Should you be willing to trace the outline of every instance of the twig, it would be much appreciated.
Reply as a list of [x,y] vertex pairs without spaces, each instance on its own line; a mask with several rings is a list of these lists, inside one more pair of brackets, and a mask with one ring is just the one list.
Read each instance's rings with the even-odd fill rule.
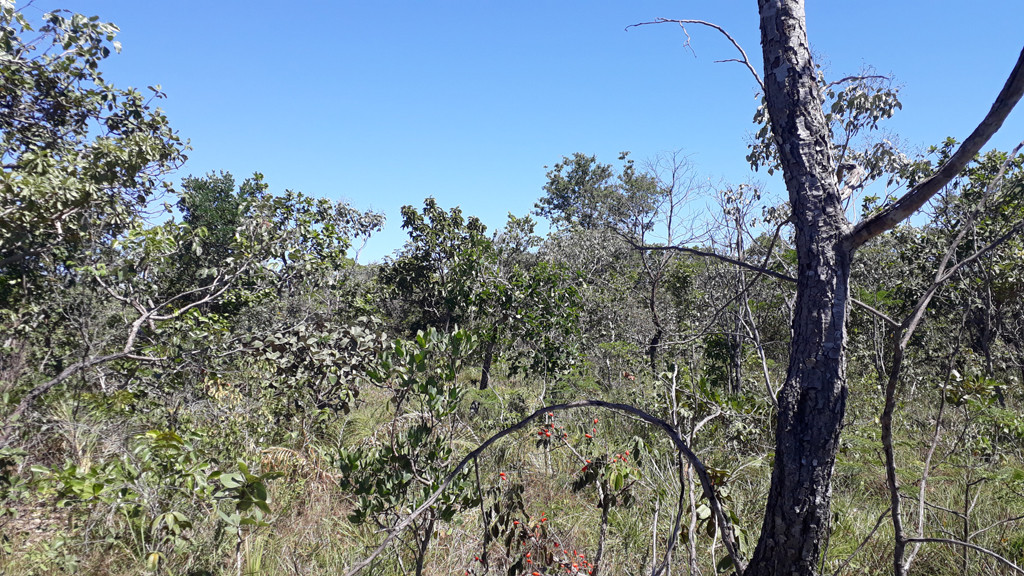
[[1024,519],[1024,515],[1008,518],[994,523],[984,528],[975,531],[970,534],[970,537],[973,538],[983,533],[996,527],[1001,525],[1018,521]]
[[[950,354],[946,375],[941,392],[939,408],[936,415],[933,436],[923,466],[919,489],[918,516],[918,528],[917,533],[918,537],[924,537],[925,516],[927,483],[931,467],[931,463],[940,438],[942,427],[942,420],[946,404],[946,390],[950,384],[955,359],[960,350],[961,340],[958,334],[955,350]],[[909,569],[920,548],[921,543],[916,543],[904,562],[905,570]],[[962,317],[962,323],[966,318],[966,311]]]
[[889,513],[892,508],[887,508],[878,518],[873,528],[865,538],[849,557],[841,564],[833,574],[833,576],[838,576],[849,564],[856,555],[863,549],[873,536]]
[[[791,283],[797,283],[796,279],[788,275],[760,266],[710,251],[683,246],[651,246],[638,244],[631,240],[626,239],[634,249],[649,251],[676,251],[703,257],[712,258],[751,270],[760,274]],[[849,298],[852,303],[882,320],[891,326],[899,326],[897,322],[889,316],[873,307],[855,298]],[[1013,234],[1008,232],[1005,237],[1001,239],[1000,243]],[[996,246],[986,247],[986,251]],[[1013,232],[1017,231],[1016,227]]]

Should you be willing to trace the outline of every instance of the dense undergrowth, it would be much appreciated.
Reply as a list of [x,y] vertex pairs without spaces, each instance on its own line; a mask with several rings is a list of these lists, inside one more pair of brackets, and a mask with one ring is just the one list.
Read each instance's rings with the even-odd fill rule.
[[[274,423],[273,396],[261,395],[263,370],[255,369],[203,384],[203,393],[167,404],[78,392],[47,405],[33,442],[7,455],[2,571],[6,574],[134,574],[146,569],[169,574],[338,574],[365,556],[383,539],[385,526],[408,514],[445,472],[489,435],[515,423],[543,405],[591,396],[633,404],[671,421],[672,375],[650,373],[635,365],[619,365],[612,383],[498,375],[486,391],[476,390],[479,369],[459,369],[444,403],[431,405],[428,392],[408,391],[396,415],[396,389],[369,387],[349,413],[315,410]],[[422,549],[424,574],[532,573],[590,572],[598,554],[602,574],[644,573],[663,558],[680,503],[680,463],[670,442],[649,425],[627,415],[589,408],[555,413],[498,442],[476,461],[429,523],[416,523],[367,569],[372,574],[411,574]],[[917,516],[918,481],[932,445],[925,510],[928,532],[974,543],[1019,562],[1024,551],[1024,533],[1015,521],[1024,507],[1024,464],[1017,394],[1008,394],[1002,408],[991,391],[966,399],[954,397],[949,385],[940,433],[934,433],[943,393],[940,384],[923,380],[907,397],[901,408],[898,455],[909,519]],[[716,488],[748,547],[756,536],[771,469],[772,407],[762,396],[723,394],[696,372],[681,368],[675,376],[677,420],[692,447],[714,474]],[[876,418],[880,405],[876,383],[868,378],[853,381],[848,423],[834,477],[834,523],[822,572],[888,574],[892,534],[884,515],[889,503]],[[713,573],[727,558],[699,486],[685,465],[679,540],[670,556],[673,573]],[[1001,568],[986,555],[925,543],[916,562],[922,574],[1000,573]],[[406,433],[430,421],[422,443],[411,449]],[[414,470],[388,454],[418,459]],[[353,462],[372,468],[363,478]],[[426,475],[402,482],[405,474]]]

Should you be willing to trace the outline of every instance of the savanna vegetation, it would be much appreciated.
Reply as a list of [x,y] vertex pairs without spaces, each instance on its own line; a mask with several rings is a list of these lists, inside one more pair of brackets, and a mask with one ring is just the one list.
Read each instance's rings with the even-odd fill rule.
[[[224,575],[389,574],[1015,574],[1024,562],[1024,154],[981,148],[1024,91],[1021,61],[977,131],[960,143],[952,138],[919,155],[899,150],[883,125],[902,106],[892,80],[868,74],[831,82],[810,60],[799,1],[761,1],[764,74],[748,68],[762,92],[748,158],[753,169],[784,173],[789,197],[773,198],[753,183],[711,185],[681,152],[648,159],[604,159],[570,151],[550,167],[533,214],[510,217],[498,231],[432,197],[402,209],[406,245],[381,263],[358,264],[353,254],[383,223],[383,215],[272,186],[259,173],[240,181],[225,172],[169,180],[186,159],[186,147],[155,103],[163,93],[115,87],[103,77],[103,61],[118,50],[115,27],[98,19],[59,11],[32,25],[9,1],[0,1],[0,424],[0,574]],[[535,218],[548,220],[551,232],[539,236]]]

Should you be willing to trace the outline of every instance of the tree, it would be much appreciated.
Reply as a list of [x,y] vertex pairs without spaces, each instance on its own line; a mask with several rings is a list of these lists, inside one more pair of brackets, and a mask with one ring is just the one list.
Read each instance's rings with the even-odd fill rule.
[[408,229],[410,238],[401,254],[381,271],[381,281],[395,296],[402,309],[396,313],[407,330],[420,330],[430,327],[443,331],[470,327],[482,337],[480,389],[487,389],[494,360],[503,356],[514,358],[513,367],[540,372],[555,372],[572,363],[574,348],[572,341],[578,315],[578,293],[566,280],[566,271],[561,267],[541,262],[528,262],[526,256],[535,243],[532,219],[510,217],[508,225],[492,239],[485,236],[486,228],[476,217],[464,219],[458,206],[446,212],[433,198],[427,198],[421,213],[411,206],[403,207],[403,227]]
[[[403,518],[402,510],[421,506],[441,485],[454,454],[453,437],[460,426],[456,414],[465,386],[459,379],[461,365],[476,345],[471,334],[461,329],[444,336],[432,328],[419,332],[410,341],[399,339],[384,348],[363,376],[384,389],[390,397],[394,412],[392,419],[381,424],[378,441],[376,434],[354,450],[340,449],[341,484],[358,496],[358,502],[349,520],[356,524],[371,522],[387,532]],[[415,560],[415,575],[422,575],[436,523],[451,520],[458,511],[479,504],[478,494],[472,493],[469,475],[464,475],[442,501],[428,504],[424,515],[413,525],[411,546]]]
[[[37,31],[9,0],[0,3],[0,244],[0,330],[3,334],[0,368],[15,382],[30,371],[25,367],[35,365],[59,375],[83,363],[63,357],[67,347],[78,348],[84,338],[79,334],[62,340],[63,311],[53,300],[67,301],[83,296],[81,267],[90,265],[119,237],[140,224],[145,206],[166,185],[162,177],[184,161],[184,144],[170,127],[164,114],[151,101],[164,95],[154,87],[148,97],[138,90],[117,88],[106,80],[99,64],[120,47],[114,39],[118,27],[86,16],[58,11],[44,15]],[[99,313],[95,305],[79,309]],[[86,296],[80,301],[95,304]]]
[[[161,176],[184,161],[183,145],[162,112],[150,104],[164,95],[155,87],[148,98],[135,88],[120,89],[107,82],[98,65],[120,46],[114,39],[118,27],[93,18],[58,11],[46,14],[37,32],[11,2],[0,2],[0,142],[2,169],[0,176],[0,274],[9,277],[34,273],[55,260],[62,265],[90,243],[115,236],[129,227],[161,184]],[[22,37],[35,32],[39,37],[29,41]]]
[[910,216],[956,176],[997,130],[1024,93],[1024,55],[1023,51],[988,115],[942,167],[878,213],[854,225],[847,220],[837,177],[836,153],[823,107],[823,95],[809,47],[802,0],[759,0],[765,97],[775,151],[778,155],[789,194],[798,263],[797,290],[787,377],[779,392],[775,459],[760,539],[744,575],[815,574],[830,522],[831,480],[846,403],[846,324],[850,301],[849,286],[851,264],[857,249]]
[[407,303],[407,309],[400,313],[407,316],[403,323],[413,332],[431,327],[446,332],[466,323],[471,318],[474,294],[478,290],[486,256],[491,250],[491,243],[485,234],[486,226],[476,217],[464,218],[459,207],[446,211],[432,198],[426,198],[422,213],[411,206],[402,207],[403,228],[408,230],[409,239],[402,253],[381,271],[381,281]]
[[[274,196],[258,174],[243,183],[241,194],[247,198],[224,261],[210,262],[185,284],[176,264],[201,257],[201,246],[191,226],[171,220],[150,228],[140,223],[102,245],[94,246],[69,274],[87,306],[57,298],[60,333],[73,331],[67,349],[45,350],[47,361],[39,372],[24,379],[30,382],[0,429],[0,445],[7,444],[26,412],[46,393],[84,371],[116,362],[165,366],[168,373],[179,373],[194,367],[199,374],[213,368],[205,359],[247,353],[268,361],[310,389],[317,403],[346,408],[350,390],[337,384],[339,374],[350,368],[358,354],[335,354],[347,339],[362,348],[368,338],[356,327],[351,335],[324,326],[325,322],[276,310],[271,319],[259,317],[272,304],[343,283],[338,275],[350,265],[345,256],[354,238],[365,237],[382,227],[383,217],[372,212],[361,213],[344,203],[315,199],[290,191]],[[90,321],[103,331],[92,340],[80,338],[82,319],[91,314],[99,317]],[[227,302],[235,313],[245,310],[250,314],[229,325],[216,311]],[[319,332],[308,328],[302,321],[318,326]]]
[[510,371],[549,374],[561,372],[575,363],[577,352],[581,298],[571,281],[571,273],[564,265],[539,260],[530,250],[540,244],[540,239],[533,235],[535,224],[529,217],[518,218],[510,214],[506,227],[495,235],[476,302],[479,317],[473,326],[481,335],[483,352],[480,389],[488,388],[493,360],[503,358],[509,363]]
[[189,176],[183,180],[181,194],[176,205],[181,212],[183,222],[195,229],[202,227],[206,232],[204,241],[205,247],[204,254],[208,263],[226,258],[235,239],[236,230],[239,226],[242,216],[241,210],[245,201],[244,190],[236,195],[234,177],[229,173],[222,172],[219,174],[211,173],[202,178]]
[[540,216],[548,218],[557,225],[568,226],[578,226],[586,231],[603,227],[606,222],[609,205],[616,193],[615,173],[611,165],[597,163],[596,157],[575,152],[573,158],[563,157],[562,161],[555,164],[547,174],[548,181],[544,188],[546,195],[537,202],[535,213]]
[[[548,182],[544,186],[545,195],[535,204],[535,214],[548,218],[559,229],[582,240],[583,235],[598,236],[610,232],[617,236],[624,250],[647,245],[669,245],[690,240],[679,237],[691,233],[685,227],[688,222],[682,217],[682,208],[691,196],[702,189],[686,159],[678,152],[660,156],[639,169],[626,151],[619,156],[623,168],[617,170],[612,165],[599,163],[595,157],[576,152],[572,158],[565,157],[547,173]],[[666,317],[664,286],[667,274],[677,255],[674,251],[640,251],[627,254],[627,258],[638,258],[638,266],[627,264],[629,270],[639,268],[639,275],[626,290],[633,292],[646,312],[645,326],[633,328],[645,332],[642,344],[652,370],[656,370],[656,360],[671,327]],[[620,291],[611,296],[618,301],[623,296]]]
[[[850,279],[856,251],[907,219],[950,183],[980,151],[1024,94],[1024,50],[1021,54],[986,117],[940,167],[930,172],[919,171],[891,148],[875,146],[858,154],[847,149],[851,134],[868,129],[898,106],[888,97],[865,106],[859,95],[837,109],[853,110],[852,116],[841,122],[843,141],[836,142],[836,108],[826,113],[826,90],[810,53],[803,0],[758,0],[764,73],[762,81],[739,45],[727,34],[742,56],[739,60],[753,73],[764,92],[764,105],[756,118],[764,123],[765,146],[752,153],[751,163],[781,169],[787,189],[796,263],[796,278],[731,259],[726,260],[796,284],[786,378],[777,394],[774,462],[759,540],[749,562],[738,554],[732,529],[720,514],[716,513],[735,570],[744,576],[816,574],[831,522],[831,485],[848,396],[846,372],[847,324],[851,302]],[[881,177],[887,171],[909,189],[857,223],[847,220],[845,203],[855,189],[869,179]],[[567,179],[570,194],[557,196],[558,202],[537,206],[542,213],[566,206],[565,214],[575,218],[574,206],[584,206],[583,221],[588,226],[605,203],[608,177]],[[661,19],[657,23],[702,24],[724,32],[720,27],[702,21]],[[873,171],[845,162],[846,158],[863,158]],[[702,480],[705,495],[714,503],[714,490]],[[585,158],[575,164],[588,169],[595,161]],[[353,574],[368,563],[366,559],[348,572]],[[674,247],[683,252],[701,252],[685,246]],[[897,554],[895,573],[902,573]],[[846,98],[832,91],[830,98]],[[412,522],[419,511],[403,521]],[[488,440],[472,456],[488,446]]]

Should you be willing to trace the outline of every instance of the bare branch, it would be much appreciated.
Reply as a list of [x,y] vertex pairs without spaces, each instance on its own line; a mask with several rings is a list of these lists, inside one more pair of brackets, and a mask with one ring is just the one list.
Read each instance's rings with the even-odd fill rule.
[[990,525],[975,531],[970,534],[971,538],[973,538],[987,531],[1002,525],[1019,521],[1024,519],[1024,515],[1020,515],[1015,517],[1007,518],[991,524]]
[[[955,359],[959,352],[961,344],[961,339],[958,334],[956,345],[949,358],[940,397],[940,404],[936,415],[932,438],[923,466],[919,489],[917,532],[918,537],[924,537],[926,499],[928,478],[931,470],[931,463],[940,438],[942,427],[942,421],[946,404],[946,391],[951,381]],[[913,547],[903,563],[904,569],[908,571],[921,547],[921,543],[915,543]],[[966,311],[962,317],[962,323],[966,318]]]
[[929,538],[909,538],[905,540],[908,542],[936,543],[941,543],[969,548],[990,556],[994,558],[1012,570],[1020,574],[1024,574],[1024,569],[1006,558],[986,548],[965,542],[953,539],[939,538]]
[[639,245],[631,241],[630,242],[634,249],[648,251],[675,251],[699,256],[712,258],[754,271],[787,282],[796,283],[795,279],[787,275],[753,264],[718,253],[693,248],[685,246],[653,246]]
[[981,122],[943,166],[933,175],[915,186],[902,197],[876,215],[856,225],[846,238],[846,243],[850,249],[854,250],[873,238],[892,228],[915,212],[940,190],[961,172],[1002,125],[1006,118],[1024,94],[1024,51],[1023,49],[1012,71],[990,110]]
[[18,405],[7,417],[6,422],[0,434],[0,447],[7,446],[16,426],[16,422],[38,397],[44,394],[57,385],[80,371],[96,365],[127,357],[127,353],[122,352],[79,361],[65,368],[60,374],[48,381],[35,387],[22,398]]
[[[233,286],[229,283],[225,283],[214,291],[210,293],[198,300],[190,303],[176,310],[172,313],[164,315],[160,315],[150,314],[149,317],[158,321],[174,319],[179,317],[191,309],[211,302]],[[154,311],[164,306],[170,302],[165,302],[156,308]],[[211,288],[215,285],[212,284],[206,288]]]
[[948,270],[944,275],[939,278],[937,282],[941,283],[946,281],[962,269],[967,266],[973,263],[1010,239],[1024,229],[1024,219],[1012,227],[1002,235],[974,253],[970,256],[959,262]]
[[124,354],[123,357],[132,360],[147,362],[156,362],[165,361],[169,359],[168,357],[160,357],[148,356],[132,354]]
[[883,75],[862,75],[858,76],[848,76],[836,81],[831,82],[826,85],[827,88],[848,82],[865,80],[876,79],[892,81],[891,77]]
[[687,36],[686,46],[689,47],[689,36],[685,29],[685,24],[694,24],[708,27],[716,30],[726,37],[741,54],[741,59],[736,59],[722,60],[718,62],[729,61],[743,63],[754,77],[763,92],[765,91],[765,86],[762,80],[750,61],[746,53],[737,41],[723,28],[713,23],[701,20],[657,18],[653,21],[637,23],[626,27],[626,30],[636,27],[657,24],[674,23],[679,25]]
[[[964,518],[964,513],[926,501],[924,503],[926,507],[931,508],[942,511],[962,519]],[[912,497],[905,495],[900,496],[906,499],[912,499]]]
[[[919,298],[914,308],[897,329],[893,340],[892,367],[886,383],[884,408],[879,419],[882,430],[881,437],[884,451],[887,486],[890,493],[891,515],[895,541],[893,556],[893,567],[895,576],[901,576],[906,573],[920,546],[915,545],[908,559],[904,561],[906,546],[911,540],[904,537],[898,477],[896,473],[895,454],[892,435],[893,419],[897,404],[895,396],[907,346],[923,318],[929,304],[942,285],[960,270],[974,262],[1009,239],[1024,227],[1024,219],[999,237],[951,267],[947,268],[957,249],[985,205],[984,197],[974,208],[956,236],[947,248],[937,268],[932,283]],[[988,187],[990,195],[994,192],[1014,156],[1009,156]],[[919,502],[919,513],[923,515],[924,489],[928,468],[922,478],[921,498]],[[919,535],[923,532],[923,518],[920,518]],[[949,371],[953,370],[951,357]],[[1014,149],[1015,156],[1021,146]]]

